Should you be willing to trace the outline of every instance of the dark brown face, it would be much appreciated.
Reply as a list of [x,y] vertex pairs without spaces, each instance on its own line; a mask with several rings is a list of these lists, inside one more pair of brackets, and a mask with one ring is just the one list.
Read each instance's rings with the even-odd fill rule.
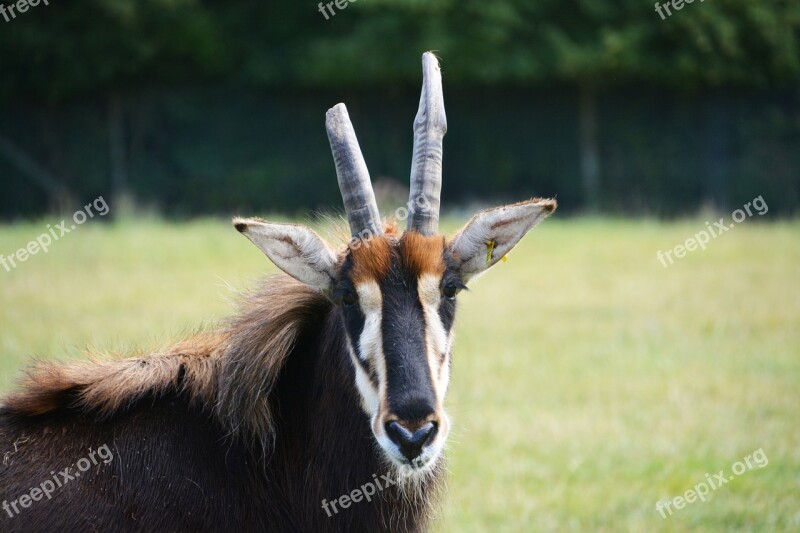
[[339,307],[348,338],[363,408],[371,418],[372,431],[386,455],[393,463],[423,469],[433,464],[441,452],[449,431],[449,423],[443,404],[448,385],[452,342],[452,329],[456,308],[456,295],[464,286],[442,236],[425,237],[415,232],[407,232],[401,237],[382,235],[360,242],[348,251],[332,296]]

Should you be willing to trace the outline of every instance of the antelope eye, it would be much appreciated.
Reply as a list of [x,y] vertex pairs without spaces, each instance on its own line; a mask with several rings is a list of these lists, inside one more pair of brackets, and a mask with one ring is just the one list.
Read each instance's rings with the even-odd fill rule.
[[342,304],[347,307],[350,307],[356,304],[358,300],[356,295],[354,293],[348,291],[348,292],[344,293],[342,297]]
[[459,287],[455,285],[447,285],[443,288],[442,292],[445,297],[453,300],[459,291]]

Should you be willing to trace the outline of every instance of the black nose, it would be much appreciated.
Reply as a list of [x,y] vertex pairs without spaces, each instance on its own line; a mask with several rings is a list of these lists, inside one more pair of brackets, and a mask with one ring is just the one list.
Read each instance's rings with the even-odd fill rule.
[[419,456],[422,449],[428,442],[432,440],[436,432],[437,426],[434,422],[428,422],[420,426],[412,425],[405,425],[399,421],[393,421],[386,424],[386,431],[391,441],[398,445],[402,454],[409,460],[413,460]]

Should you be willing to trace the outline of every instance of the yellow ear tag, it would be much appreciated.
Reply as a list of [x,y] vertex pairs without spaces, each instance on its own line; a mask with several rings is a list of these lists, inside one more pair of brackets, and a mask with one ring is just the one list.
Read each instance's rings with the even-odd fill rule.
[[493,253],[496,243],[494,240],[491,240],[486,243],[487,247],[487,255],[486,264],[490,264],[492,260]]
[[508,261],[508,257],[509,256],[505,255],[501,258],[502,262],[506,262]]

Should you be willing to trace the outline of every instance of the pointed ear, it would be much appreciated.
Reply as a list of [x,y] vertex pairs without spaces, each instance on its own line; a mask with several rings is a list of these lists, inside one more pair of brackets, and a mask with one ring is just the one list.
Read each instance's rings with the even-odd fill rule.
[[271,223],[253,218],[234,218],[233,223],[236,229],[243,234],[268,256],[273,263],[282,270],[299,281],[323,293],[329,293],[335,281],[338,261],[336,255],[322,239],[315,232],[301,225]]
[[459,272],[465,283],[471,278],[483,272],[500,260],[514,247],[527,232],[556,209],[556,201],[552,199],[534,199],[529,201],[485,210],[476,214],[452,240],[449,246],[454,258],[460,263]]

